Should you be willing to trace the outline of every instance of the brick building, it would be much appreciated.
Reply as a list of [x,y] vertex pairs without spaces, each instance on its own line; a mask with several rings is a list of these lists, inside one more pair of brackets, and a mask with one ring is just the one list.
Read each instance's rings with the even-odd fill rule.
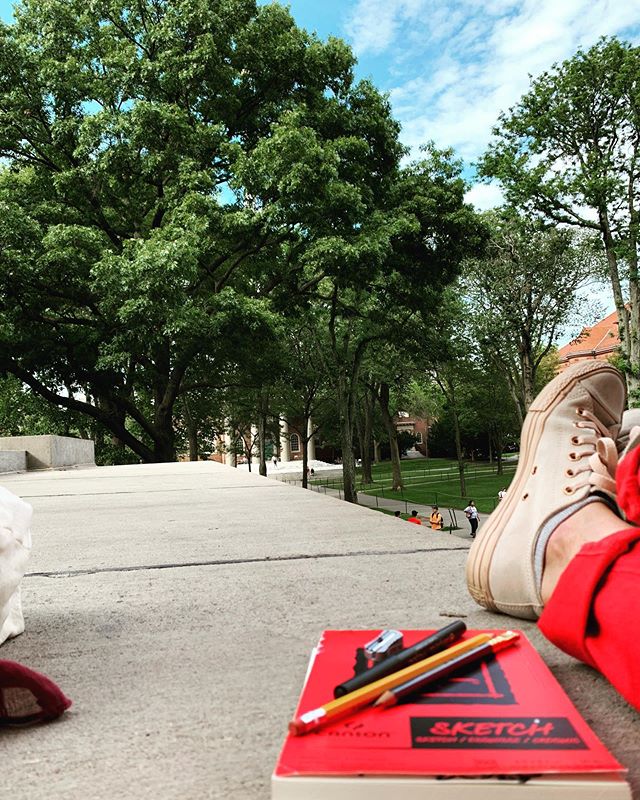
[[559,362],[559,370],[561,371],[577,361],[585,359],[593,359],[606,360],[612,356],[620,346],[617,313],[613,313],[590,328],[584,328],[578,337],[558,350]]
[[406,412],[399,412],[395,418],[394,422],[396,429],[399,433],[404,431],[409,433],[416,438],[415,449],[425,456],[427,455],[427,440],[429,429],[429,421],[415,416],[410,415]]

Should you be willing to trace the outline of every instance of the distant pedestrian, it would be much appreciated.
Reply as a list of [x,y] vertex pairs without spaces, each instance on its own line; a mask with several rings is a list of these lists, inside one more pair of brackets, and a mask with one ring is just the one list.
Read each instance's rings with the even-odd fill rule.
[[478,513],[477,509],[473,500],[468,500],[468,506],[463,510],[469,520],[471,528],[471,532],[470,534],[471,538],[475,538],[478,525]]
[[440,513],[437,505],[433,505],[430,517],[430,524],[432,530],[443,530],[444,520],[442,514]]
[[274,455],[272,459],[273,467],[276,468],[277,468],[278,460],[277,455]]
[[507,490],[504,486],[498,493],[498,500],[501,501],[505,498],[507,494]]
[[412,515],[406,520],[409,522],[420,525],[422,524],[422,522],[418,516],[418,513],[416,509],[412,510]]

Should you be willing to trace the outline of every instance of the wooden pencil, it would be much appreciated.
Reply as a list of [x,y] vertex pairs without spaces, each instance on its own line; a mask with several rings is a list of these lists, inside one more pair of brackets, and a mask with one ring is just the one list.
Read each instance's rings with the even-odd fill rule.
[[378,699],[383,693],[397,686],[486,642],[492,638],[492,634],[478,634],[421,661],[417,662],[348,694],[344,695],[310,711],[304,713],[289,722],[289,732],[293,735],[302,735],[336,719],[356,711]]
[[421,691],[428,686],[467,666],[476,664],[483,659],[494,655],[501,650],[516,643],[519,637],[518,633],[511,631],[507,631],[465,653],[460,654],[444,664],[432,668],[417,676],[391,689],[386,690],[375,702],[375,706],[386,708],[395,705],[405,698]]

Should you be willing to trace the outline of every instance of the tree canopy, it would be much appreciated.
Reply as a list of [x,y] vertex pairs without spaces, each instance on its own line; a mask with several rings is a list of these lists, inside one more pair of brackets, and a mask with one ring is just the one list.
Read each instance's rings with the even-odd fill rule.
[[488,212],[483,216],[492,234],[483,257],[465,262],[464,286],[474,336],[482,349],[503,372],[518,410],[521,424],[537,390],[537,376],[539,367],[571,323],[584,324],[591,305],[588,298],[578,292],[594,282],[598,264],[598,254],[591,240],[570,229],[546,225],[539,220],[525,217],[506,207],[500,211]]
[[[640,290],[638,282],[638,237],[640,189],[640,49],[612,38],[602,40],[588,50],[580,50],[570,59],[552,68],[532,81],[530,90],[511,110],[501,116],[494,132],[495,138],[480,164],[481,175],[500,181],[509,202],[534,215],[542,215],[549,221],[598,233],[606,256],[608,271],[619,321],[620,333],[630,389],[637,390],[640,385]],[[630,303],[626,306],[623,286],[628,278]]]
[[[266,299],[280,285],[296,291],[303,264],[322,254],[322,270],[344,269],[335,252],[333,226],[359,220],[383,174],[395,165],[401,151],[386,102],[368,83],[352,84],[353,55],[340,40],[321,41],[296,27],[287,10],[276,4],[257,6],[253,0],[91,0],[38,0],[18,7],[15,24],[0,26],[0,154],[7,165],[0,176],[0,369],[11,372],[50,402],[94,417],[145,461],[175,458],[173,419],[177,399],[192,385],[215,384],[226,371],[260,358],[251,343],[273,339],[273,312]],[[304,234],[311,224],[318,230],[311,242]]]

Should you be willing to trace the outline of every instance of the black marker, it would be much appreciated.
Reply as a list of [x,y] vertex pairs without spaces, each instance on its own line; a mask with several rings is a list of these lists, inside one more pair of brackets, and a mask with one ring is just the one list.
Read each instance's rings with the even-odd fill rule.
[[466,630],[466,624],[461,620],[456,620],[428,637],[390,657],[385,659],[370,669],[359,675],[336,686],[334,690],[334,697],[337,698],[345,695],[416,662],[426,658],[448,647],[454,642],[461,637]]

